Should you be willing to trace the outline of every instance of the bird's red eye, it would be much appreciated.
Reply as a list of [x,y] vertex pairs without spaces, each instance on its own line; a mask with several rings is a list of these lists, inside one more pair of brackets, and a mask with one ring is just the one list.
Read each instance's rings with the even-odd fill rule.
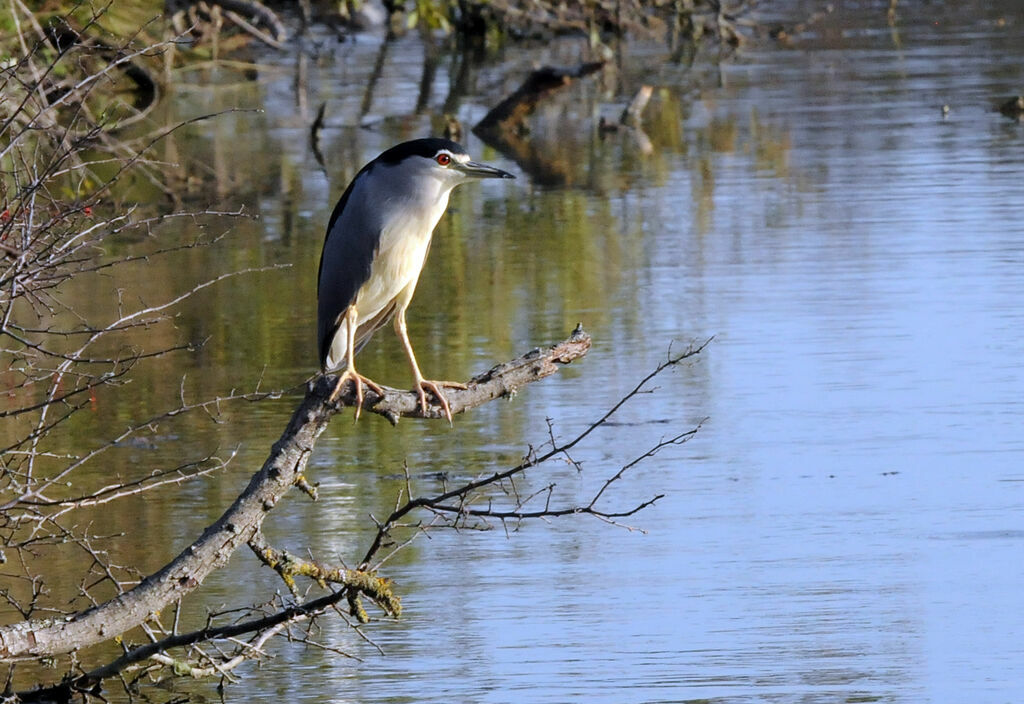
[[451,157],[446,153],[439,153],[435,158],[437,163],[442,166],[448,166],[451,161]]

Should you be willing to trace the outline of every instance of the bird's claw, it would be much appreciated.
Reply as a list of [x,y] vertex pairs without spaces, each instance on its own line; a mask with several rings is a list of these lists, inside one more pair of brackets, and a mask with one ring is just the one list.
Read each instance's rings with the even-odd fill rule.
[[329,398],[329,402],[334,402],[339,395],[346,381],[352,381],[354,387],[356,398],[356,403],[354,407],[354,420],[358,421],[364,400],[363,385],[373,390],[377,395],[384,397],[384,390],[377,384],[368,378],[359,374],[354,369],[346,369],[339,377],[334,390]]
[[442,381],[418,380],[415,390],[418,395],[422,413],[426,416],[428,406],[425,392],[430,391],[438,401],[444,416],[448,421],[450,425],[454,425],[450,406],[445,395],[441,390],[442,387],[465,389],[469,387],[460,382]]

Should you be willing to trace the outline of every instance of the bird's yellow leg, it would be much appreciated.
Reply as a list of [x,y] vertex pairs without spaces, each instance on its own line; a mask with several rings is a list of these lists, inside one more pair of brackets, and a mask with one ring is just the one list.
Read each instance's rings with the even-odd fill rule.
[[411,343],[408,336],[405,318],[405,309],[403,308],[397,311],[395,318],[395,330],[401,341],[408,358],[414,379],[414,389],[418,395],[422,412],[427,413],[426,391],[430,391],[438,401],[449,424],[453,424],[452,413],[447,399],[441,389],[443,387],[467,389],[466,385],[459,382],[447,381],[433,381],[424,379],[418,366]]
[[345,370],[341,373],[328,402],[333,402],[340,393],[346,381],[351,380],[354,385],[357,401],[354,411],[354,420],[358,420],[363,402],[363,384],[381,396],[385,394],[382,388],[374,382],[356,372],[354,363],[355,333],[357,322],[357,312],[355,306],[351,306],[346,313],[345,323],[347,339],[347,362]]

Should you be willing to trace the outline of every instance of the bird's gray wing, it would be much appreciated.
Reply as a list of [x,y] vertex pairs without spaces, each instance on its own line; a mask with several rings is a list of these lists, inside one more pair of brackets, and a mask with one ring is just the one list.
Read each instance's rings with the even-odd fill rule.
[[376,316],[358,325],[355,337],[355,354],[358,354],[361,349],[369,342],[373,334],[387,323],[395,313],[396,303],[393,299],[390,304],[381,310]]
[[318,346],[321,368],[327,371],[326,364],[332,341],[348,308],[352,305],[361,286],[369,279],[374,255],[380,242],[381,228],[378,217],[363,205],[369,201],[360,192],[365,186],[364,174],[370,169],[369,164],[358,173],[339,200],[329,220],[318,271]]

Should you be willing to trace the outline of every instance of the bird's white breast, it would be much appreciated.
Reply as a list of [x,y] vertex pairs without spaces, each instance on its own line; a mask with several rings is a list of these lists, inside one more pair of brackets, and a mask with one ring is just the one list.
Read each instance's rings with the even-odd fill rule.
[[419,174],[415,170],[380,167],[384,173],[380,177],[382,186],[374,195],[373,208],[379,213],[383,213],[379,246],[371,268],[371,276],[357,294],[356,305],[360,322],[371,319],[403,293],[410,298],[424,264],[434,228],[447,207],[451,186],[432,177],[429,173]]

